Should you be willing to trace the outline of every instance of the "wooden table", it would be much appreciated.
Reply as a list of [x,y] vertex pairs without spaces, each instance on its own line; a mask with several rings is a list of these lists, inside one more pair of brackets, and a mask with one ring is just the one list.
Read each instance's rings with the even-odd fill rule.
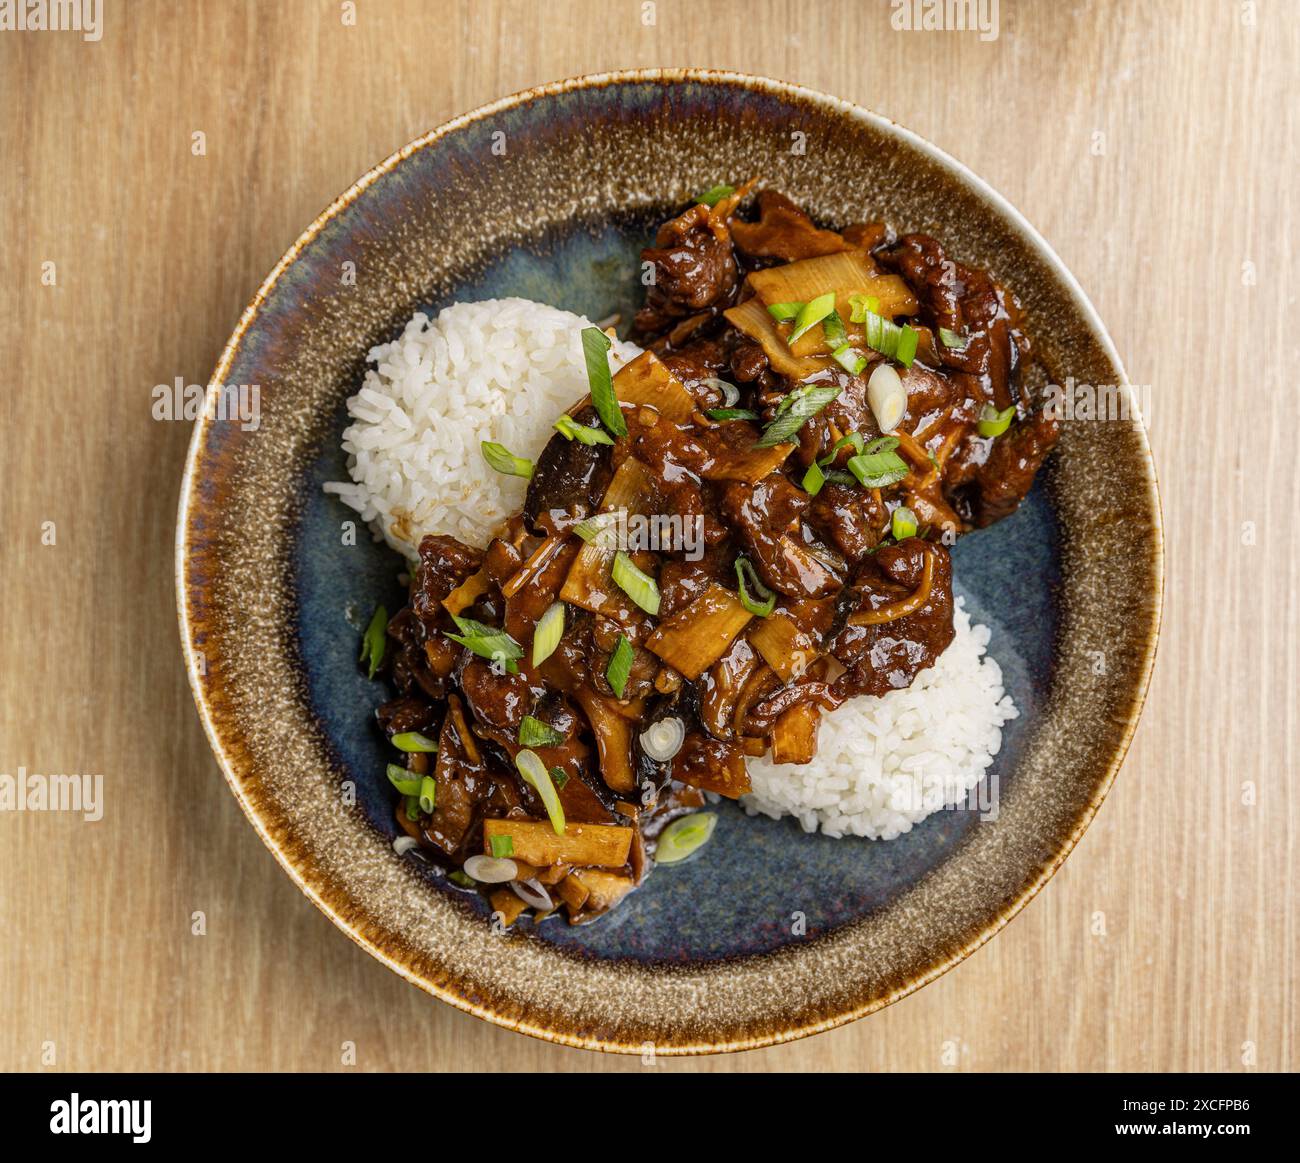
[[108,3],[100,42],[69,33],[0,32],[3,235],[0,558],[0,770],[103,772],[105,817],[95,824],[61,813],[0,814],[0,1065],[7,1069],[340,1070],[343,1042],[357,1045],[356,1069],[643,1070],[639,1062],[554,1047],[489,1026],[424,996],[370,959],[298,893],[244,820],[207,749],[183,674],[173,612],[172,554],[175,502],[190,426],[150,418],[155,384],[204,382],[247,299],[301,227],[366,168],[443,118],[540,81],[618,67],[690,63],[768,74],[854,99],[910,127],[973,167],[1034,221],[1094,298],[1137,384],[1150,385],[1151,434],[1163,483],[1168,555],[1166,624],[1152,694],[1125,769],[1094,826],[1052,884],[991,944],[922,992],[854,1026],[779,1049],[655,1066],[661,1070],[1279,1070],[1298,1066],[1297,943],[1297,402],[1294,196],[1300,20],[1282,0],[1086,4],[1001,2],[1000,34],[892,31],[888,3],[658,0],[649,26],[641,0],[436,4],[358,0],[354,27],[336,0],[278,3]]

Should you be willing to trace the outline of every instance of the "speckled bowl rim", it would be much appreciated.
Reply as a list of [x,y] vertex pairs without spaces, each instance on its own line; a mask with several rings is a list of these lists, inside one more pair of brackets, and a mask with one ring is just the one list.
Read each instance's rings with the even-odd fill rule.
[[[195,423],[184,470],[178,507],[175,564],[178,620],[189,682],[208,740],[234,796],[265,845],[301,891],[358,945],[406,980],[455,1007],[508,1029],[575,1048],[637,1054],[645,1047],[579,1036],[496,1013],[422,977],[348,923],[328,899],[332,886],[313,884],[276,842],[245,793],[235,761],[223,741],[201,681],[185,575],[191,509],[196,502],[199,463],[215,413],[215,398],[245,337],[279,279],[324,227],[373,183],[416,152],[465,127],[539,98],[623,83],[711,83],[745,87],[780,97],[797,98],[868,124],[926,156],[1000,214],[1059,280],[1107,359],[1113,363],[1136,415],[1138,402],[1113,341],[1085,292],[1053,249],[1013,205],[969,169],[915,133],[859,105],[797,84],[733,71],[683,67],[609,71],[570,78],[523,90],[451,119],[404,146],[364,174],[317,216],[272,269],[242,314],[209,382],[203,415]],[[836,1028],[888,1006],[943,975],[1002,930],[1046,884],[1082,837],[1106,797],[1128,752],[1149,688],[1163,616],[1164,582],[1163,516],[1155,467],[1141,417],[1137,426],[1152,518],[1152,616],[1123,732],[1103,776],[1069,836],[1034,879],[966,944],[894,990],[817,1021],[729,1041],[656,1045],[656,1054],[673,1056],[743,1051],[784,1043]]]

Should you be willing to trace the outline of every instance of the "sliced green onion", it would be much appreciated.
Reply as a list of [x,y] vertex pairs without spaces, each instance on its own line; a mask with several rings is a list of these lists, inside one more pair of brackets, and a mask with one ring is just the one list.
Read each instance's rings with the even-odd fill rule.
[[[735,568],[739,586],[739,598],[742,605],[749,613],[764,618],[769,617],[775,608],[777,597],[759,578],[751,562],[744,555],[736,557]],[[751,597],[749,591],[751,587],[757,597]]]
[[606,678],[618,698],[623,699],[634,659],[634,651],[626,636],[620,634],[606,670]]
[[832,353],[832,357],[851,375],[859,375],[865,367],[867,362],[866,357],[846,343],[836,348]]
[[841,394],[841,388],[837,386],[827,386],[812,388],[806,386],[791,393],[783,400],[776,417],[764,430],[754,448],[768,448],[787,441],[797,433],[809,419],[818,413]]
[[490,856],[499,859],[513,857],[514,851],[513,838],[507,834],[495,834],[489,837]]
[[997,437],[1004,433],[1009,427],[1016,410],[1014,405],[1010,406],[1004,410],[999,411],[990,404],[985,404],[979,416],[977,426],[980,435],[986,437]]
[[563,768],[553,765],[550,769],[550,774],[557,790],[562,790],[569,780],[569,775]]
[[825,479],[827,483],[853,487],[858,483],[856,479],[852,473],[846,470],[835,468],[829,468],[824,470]]
[[605,428],[615,436],[626,436],[628,430],[613,386],[607,355],[611,345],[610,337],[594,326],[582,330],[582,343],[590,392],[593,404]]
[[375,611],[363,637],[362,648],[359,661],[368,664],[368,678],[373,679],[384,658],[386,647],[386,630],[388,619],[385,607],[381,605]]
[[826,481],[826,477],[818,463],[814,462],[808,468],[802,480],[802,486],[811,496],[815,496],[820,492]]
[[463,888],[471,889],[476,888],[477,884],[470,876],[460,869],[456,869],[448,874],[448,879],[452,882]]
[[433,775],[425,775],[419,782],[419,804],[421,811],[430,815],[434,810],[436,802],[436,782]]
[[916,518],[911,509],[905,506],[899,506],[892,511],[891,518],[891,532],[896,541],[901,541],[916,535],[918,527]]
[[868,454],[873,454],[886,451],[891,451],[899,446],[900,442],[897,437],[889,435],[885,435],[875,439],[869,444],[865,445],[862,451]]
[[494,662],[502,662],[509,673],[518,673],[516,660],[524,656],[523,648],[503,630],[487,626],[474,620],[453,614],[452,618],[460,632],[459,636],[443,630],[444,635],[479,656]]
[[624,516],[622,509],[596,514],[580,522],[572,530],[585,542],[601,548],[616,548],[618,543],[618,528]]
[[968,343],[967,337],[940,326],[938,333],[941,343],[950,350],[957,351],[964,351]]
[[548,724],[530,715],[524,715],[521,721],[518,732],[518,743],[525,747],[553,747],[561,745],[564,741],[564,735]]
[[729,408],[719,408],[707,409],[705,413],[710,419],[717,421],[746,420],[755,420],[759,418],[758,413],[750,409],[727,407]]
[[715,377],[710,377],[700,381],[702,385],[715,388],[723,393],[723,406],[728,407],[733,407],[738,403],[740,396],[740,391],[735,385]]
[[491,468],[501,474],[531,479],[533,472],[533,463],[525,458],[515,456],[501,444],[490,441],[480,441],[482,456]]
[[555,834],[562,836],[565,832],[565,815],[556,787],[546,767],[534,751],[523,749],[515,757],[516,766],[522,778],[537,791],[542,800]]
[[868,314],[878,314],[880,305],[878,297],[872,296],[867,296],[860,293],[854,293],[849,296],[850,312],[850,321],[856,323],[864,323]]
[[408,820],[414,822],[418,822],[420,814],[419,797],[415,795],[405,796],[403,801],[405,814]]
[[864,453],[850,459],[846,464],[849,470],[865,488],[882,488],[895,483],[908,475],[908,465],[892,450],[897,444],[897,438],[883,438],[872,443]]
[[716,826],[717,818],[715,813],[699,812],[675,820],[660,833],[656,846],[655,864],[673,864],[681,862],[696,852],[710,840]]
[[391,743],[399,749],[405,752],[437,753],[438,748],[435,742],[419,732],[412,731],[395,734],[391,739]]
[[899,374],[893,365],[886,361],[881,361],[873,370],[867,384],[867,397],[868,403],[882,433],[892,432],[901,422],[907,410],[908,404],[907,390]]
[[857,432],[851,432],[837,441],[832,447],[828,454],[819,459],[817,463],[823,467],[832,463],[841,449],[848,447],[854,448],[856,454],[862,454],[865,450],[864,438]]
[[787,302],[768,306],[766,310],[779,322],[793,322],[805,306],[804,302]]
[[598,444],[611,445],[615,442],[612,437],[603,430],[578,423],[568,414],[564,413],[554,422],[554,428],[567,439],[571,441],[576,438],[579,442],[589,446]]
[[867,345],[890,358],[896,359],[906,367],[910,367],[917,350],[918,332],[908,325],[898,325],[873,312],[868,312],[865,318],[865,338]]
[[837,311],[832,309],[823,322],[823,332],[827,344],[833,348],[838,348],[848,343],[848,337],[842,320]]
[[827,292],[806,303],[799,312],[794,322],[794,329],[787,338],[787,344],[791,345],[795,342],[814,326],[828,317],[835,309],[835,293]]
[[404,796],[418,796],[420,789],[421,778],[404,767],[394,764],[387,764],[386,773],[390,782],[397,791]]
[[620,550],[616,552],[611,571],[612,580],[641,608],[651,615],[658,615],[661,599],[659,590],[655,580],[637,567],[626,553]]
[[697,204],[703,204],[710,207],[714,207],[720,201],[735,193],[734,187],[726,184],[718,184],[694,198]]
[[566,608],[562,601],[556,601],[544,613],[536,624],[532,645],[531,661],[534,667],[540,666],[556,649],[564,633]]

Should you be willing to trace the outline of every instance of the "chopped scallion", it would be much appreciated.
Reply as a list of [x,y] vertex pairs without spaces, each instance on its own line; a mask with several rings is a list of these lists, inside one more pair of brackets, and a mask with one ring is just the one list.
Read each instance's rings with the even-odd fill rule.
[[708,812],[697,812],[674,821],[660,833],[656,845],[655,864],[673,864],[683,861],[704,846],[712,836],[717,820],[716,814]]
[[857,432],[852,432],[838,439],[827,455],[819,459],[817,463],[823,467],[832,463],[841,449],[851,447],[855,450],[855,454],[862,454],[865,450],[864,438]]
[[619,542],[619,528],[625,514],[621,509],[597,514],[580,522],[572,530],[586,543],[595,545],[600,548],[616,548]]
[[802,486],[811,496],[815,496],[819,493],[826,481],[826,477],[818,463],[814,462],[808,468],[802,480]]
[[552,766],[549,770],[553,781],[557,790],[562,790],[569,780],[569,775],[563,768],[556,766]]
[[764,430],[754,448],[768,448],[790,440],[804,425],[810,419],[840,395],[842,389],[837,386],[810,387],[806,386],[786,395],[776,417]]
[[[744,555],[736,557],[735,568],[738,581],[740,602],[747,611],[756,616],[765,618],[771,615],[775,608],[777,597],[759,578],[751,562]],[[751,588],[755,596],[751,597]]]
[[984,404],[978,419],[977,428],[980,435],[986,437],[996,437],[1002,435],[1007,430],[1016,411],[1013,404],[1000,412],[990,404]]
[[566,608],[564,602],[556,601],[544,613],[535,626],[532,647],[531,658],[533,667],[540,666],[554,651],[558,646],[564,633]]
[[736,193],[734,187],[726,184],[718,184],[694,198],[696,203],[712,207],[716,206],[718,202]]
[[856,323],[864,323],[868,314],[875,314],[879,312],[879,299],[874,296],[868,296],[858,293],[849,295],[850,313],[850,321]]
[[507,834],[494,834],[489,837],[490,854],[493,858],[500,859],[512,857],[514,852],[513,838]]
[[418,796],[421,782],[420,777],[402,766],[395,764],[388,764],[386,768],[387,777],[394,788],[404,796]]
[[634,651],[626,636],[620,634],[606,670],[606,676],[611,688],[619,699],[623,699],[634,659]]
[[918,527],[916,518],[911,509],[905,506],[899,506],[891,513],[891,533],[896,541],[901,541],[916,535]]
[[767,306],[767,311],[779,322],[793,322],[805,306],[804,302],[786,302]]
[[627,427],[613,387],[607,354],[611,346],[610,338],[597,327],[588,327],[582,331],[582,342],[590,392],[593,405],[606,429],[615,436],[627,436]]
[[895,360],[909,368],[917,351],[918,332],[908,325],[898,325],[873,312],[867,312],[864,321],[865,340],[869,347]]
[[523,649],[512,637],[503,630],[487,626],[474,620],[453,614],[452,618],[461,633],[457,635],[443,630],[446,636],[480,657],[503,664],[508,672],[516,674],[518,669],[516,660],[523,657]]
[[433,775],[425,775],[419,782],[419,805],[422,812],[429,814],[433,813],[436,803],[436,782]]
[[533,463],[525,458],[515,456],[500,443],[489,441],[480,441],[482,456],[489,466],[499,473],[531,479],[533,471]]
[[836,310],[832,309],[823,322],[823,332],[827,344],[834,349],[844,346],[848,341],[848,336],[842,320]]
[[866,357],[846,343],[836,348],[832,353],[832,357],[851,375],[859,375],[865,367],[867,362]]
[[410,731],[396,734],[392,736],[391,743],[399,749],[405,752],[437,753],[438,748],[435,742],[419,732]]
[[537,754],[533,750],[523,749],[515,757],[516,766],[522,778],[537,791],[548,814],[555,835],[564,835],[566,826],[564,810],[550,773]]
[[524,715],[518,730],[518,743],[525,747],[553,747],[561,745],[564,741],[564,735],[548,724],[530,715]]
[[941,327],[937,330],[939,338],[944,347],[954,351],[964,351],[968,343],[967,337],[945,328]]
[[456,869],[448,874],[448,879],[460,887],[468,889],[473,889],[477,887],[477,883],[469,876],[460,869]]
[[652,615],[658,615],[661,600],[658,586],[654,579],[637,567],[628,555],[621,550],[616,552],[611,571],[612,580],[642,609]]
[[386,648],[386,630],[388,619],[386,609],[382,604],[375,611],[363,637],[362,648],[359,661],[368,665],[368,678],[373,680],[383,660]]
[[554,422],[554,428],[569,441],[576,439],[581,443],[591,446],[598,444],[611,445],[615,442],[610,435],[601,429],[580,424],[565,412]]
[[827,318],[834,311],[835,293],[827,292],[804,304],[794,321],[794,328],[787,338],[787,344],[793,344],[814,326]]
[[707,409],[705,413],[710,419],[717,421],[748,420],[754,421],[759,418],[758,413],[750,409],[727,407]]
[[850,459],[846,464],[849,470],[865,488],[882,488],[895,483],[908,475],[908,466],[893,450],[898,444],[897,438],[887,437],[872,442],[864,452]]
[[420,805],[418,795],[411,795],[403,797],[404,810],[407,820],[414,822],[418,822],[420,814]]

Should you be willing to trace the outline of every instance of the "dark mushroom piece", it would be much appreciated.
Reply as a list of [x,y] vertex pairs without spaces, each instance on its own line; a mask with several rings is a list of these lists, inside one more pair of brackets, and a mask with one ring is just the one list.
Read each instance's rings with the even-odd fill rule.
[[[542,534],[566,527],[583,519],[596,509],[613,475],[608,444],[588,444],[577,438],[570,439],[557,432],[548,442],[537,462],[525,497],[524,516],[530,529]],[[603,430],[594,406],[587,404],[571,415],[573,423],[592,430]]]

